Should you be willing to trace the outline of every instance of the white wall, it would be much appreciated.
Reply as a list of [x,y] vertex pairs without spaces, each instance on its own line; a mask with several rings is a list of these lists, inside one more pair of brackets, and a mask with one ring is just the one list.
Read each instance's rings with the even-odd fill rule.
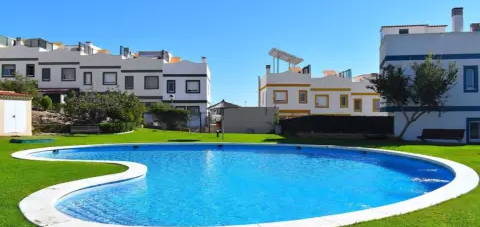
[[[408,128],[403,138],[406,140],[420,140],[416,137],[421,136],[423,129],[466,129],[466,118],[480,118],[480,112],[432,112],[422,116]],[[399,135],[405,124],[405,118],[401,113],[397,112],[394,115],[394,131],[395,135]],[[464,138],[461,142],[465,143],[467,138]],[[445,142],[457,142],[451,140]]]
[[[480,43],[480,32],[456,32],[454,33],[430,34],[400,35],[386,35],[382,41],[382,47],[380,51],[380,62],[387,56],[398,55],[423,55],[432,54],[436,55],[445,54],[480,54],[480,46],[475,44]],[[451,112],[442,112],[441,114],[435,112],[422,116],[418,121],[414,123],[406,133],[404,139],[411,140],[417,140],[417,136],[421,135],[422,129],[426,128],[441,129],[466,129],[466,118],[480,118],[480,111],[455,111]],[[457,82],[444,97],[446,106],[479,106],[480,92],[470,93],[466,93],[463,88],[464,82],[463,78],[464,76],[463,66],[478,66],[480,69],[480,59],[451,59],[437,61],[446,69],[450,63],[455,63],[458,68]],[[411,67],[415,63],[420,63],[424,61],[412,61],[404,60],[402,61],[387,61],[384,66],[391,64],[404,69],[406,75],[414,76],[414,72]],[[395,135],[399,134],[405,122],[404,118],[401,113],[395,113]]]
[[239,108],[232,108],[224,110],[224,118],[223,125],[225,132],[246,133],[270,133],[274,130],[274,126],[275,114],[277,110],[275,108],[253,107],[243,107]]

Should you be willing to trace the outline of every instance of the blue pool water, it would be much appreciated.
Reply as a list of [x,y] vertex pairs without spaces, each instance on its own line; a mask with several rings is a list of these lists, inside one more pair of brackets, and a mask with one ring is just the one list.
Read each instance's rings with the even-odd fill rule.
[[397,202],[418,196],[436,189],[450,182],[455,177],[450,170],[435,164],[415,159],[378,153],[335,148],[322,148],[286,146],[228,145],[221,147],[214,145],[142,145],[137,148],[131,145],[120,145],[60,150],[58,153],[46,152],[35,154],[36,156],[60,159],[101,160],[117,160],[137,162],[148,166],[147,177],[80,190],[59,201],[57,209],[76,218],[104,223],[129,225],[178,226],[201,226],[247,224],[291,220],[335,214],[365,209]]

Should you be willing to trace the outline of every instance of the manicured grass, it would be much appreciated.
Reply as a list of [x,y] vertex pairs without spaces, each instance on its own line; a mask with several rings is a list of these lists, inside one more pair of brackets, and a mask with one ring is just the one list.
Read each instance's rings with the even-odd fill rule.
[[[12,144],[8,142],[10,138],[0,137],[0,226],[33,226],[23,216],[17,207],[20,200],[33,192],[51,185],[78,179],[96,176],[123,171],[125,167],[110,164],[45,162],[12,159],[10,154],[16,151],[30,148],[52,146],[86,144],[141,142],[222,142],[213,134],[204,134],[181,132],[162,131],[149,129],[141,129],[133,133],[120,135],[63,136],[47,137],[57,139],[53,144]],[[276,135],[264,134],[225,134],[225,142],[242,142],[259,143],[264,142],[287,143],[334,144],[339,145],[373,147],[424,154],[445,158],[465,164],[480,172],[480,146],[470,145],[429,145],[388,141],[352,140],[332,140],[285,138]],[[358,224],[358,226],[480,226],[480,188],[476,189],[468,194],[433,207],[407,214],[375,221]]]

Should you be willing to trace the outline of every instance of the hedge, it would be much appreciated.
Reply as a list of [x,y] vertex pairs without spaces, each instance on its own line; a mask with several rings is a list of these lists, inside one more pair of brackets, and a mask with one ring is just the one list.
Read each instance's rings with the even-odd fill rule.
[[100,130],[104,133],[114,133],[125,132],[130,131],[135,129],[137,125],[136,124],[135,122],[105,122],[99,124]]
[[282,128],[282,132],[285,134],[295,134],[301,132],[306,133],[336,133],[381,134],[393,134],[394,125],[393,121],[393,117],[389,116],[382,117],[358,116],[329,116],[314,115],[310,116],[279,120]]

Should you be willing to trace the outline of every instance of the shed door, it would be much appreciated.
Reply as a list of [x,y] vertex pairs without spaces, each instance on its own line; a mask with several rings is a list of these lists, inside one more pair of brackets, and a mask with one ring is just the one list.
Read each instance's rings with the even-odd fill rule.
[[5,100],[4,103],[5,110],[4,113],[4,121],[5,133],[14,133],[25,132],[26,130],[26,120],[27,122],[26,111],[27,109],[25,101],[13,100]]

